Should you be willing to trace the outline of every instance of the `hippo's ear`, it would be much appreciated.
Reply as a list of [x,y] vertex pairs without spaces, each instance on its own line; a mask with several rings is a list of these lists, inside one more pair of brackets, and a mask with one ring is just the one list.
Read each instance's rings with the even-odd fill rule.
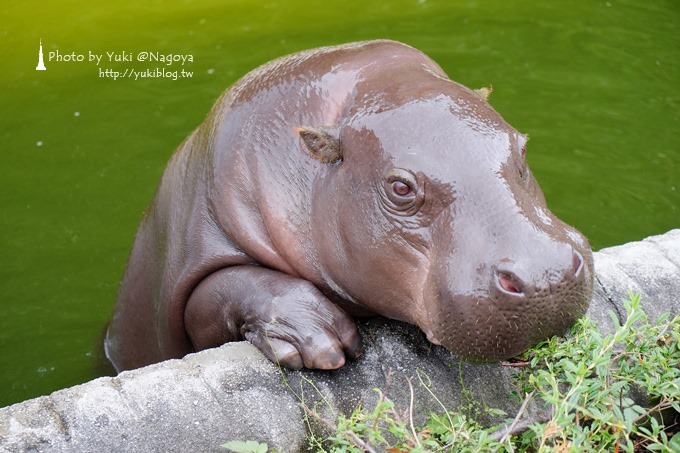
[[333,163],[342,160],[342,153],[340,149],[340,144],[338,139],[330,128],[318,127],[301,126],[294,129],[301,138],[305,146],[311,155],[319,160],[323,163]]
[[474,90],[475,93],[484,100],[488,102],[490,96],[493,90],[493,89],[492,85],[488,87],[484,87]]

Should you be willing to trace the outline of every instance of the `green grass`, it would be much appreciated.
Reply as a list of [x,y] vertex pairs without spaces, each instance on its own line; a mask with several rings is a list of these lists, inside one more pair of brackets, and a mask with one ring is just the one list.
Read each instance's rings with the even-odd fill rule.
[[[680,419],[680,317],[665,316],[651,324],[640,307],[640,296],[631,295],[625,303],[627,317],[622,326],[612,314],[616,329],[614,334],[603,336],[588,317],[581,319],[566,338],[553,337],[528,351],[520,360],[514,396],[522,401],[521,409],[502,425],[484,428],[463,412],[443,410],[438,414],[431,413],[424,427],[413,424],[413,400],[407,408],[398,408],[377,388],[378,400],[374,408],[359,407],[348,416],[340,415],[333,422],[302,403],[308,418],[325,428],[327,436],[309,435],[310,447],[319,452],[431,452],[440,451],[471,452],[495,451],[520,452],[628,452],[645,451],[680,452],[680,437],[678,423]],[[241,452],[267,452],[266,444],[232,442],[227,448]],[[528,415],[526,409],[532,400],[540,409],[538,414]],[[420,385],[427,386],[420,375]]]

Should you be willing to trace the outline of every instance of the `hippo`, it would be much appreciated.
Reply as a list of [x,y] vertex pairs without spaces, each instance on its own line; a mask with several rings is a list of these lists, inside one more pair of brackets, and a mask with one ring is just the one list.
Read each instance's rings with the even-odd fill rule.
[[314,49],[279,58],[248,73],[220,97],[202,124],[181,144],[169,162],[138,230],[104,342],[106,355],[118,372],[236,341],[248,340],[271,360],[287,368],[337,369],[361,354],[361,343],[356,318],[381,316],[417,325],[433,344],[441,345],[464,359],[489,362],[507,359],[548,337],[564,333],[587,309],[593,285],[593,258],[587,238],[552,214],[526,162],[527,136],[514,129],[489,105],[484,91],[471,90],[451,80],[436,63],[419,50],[397,41],[378,40]]

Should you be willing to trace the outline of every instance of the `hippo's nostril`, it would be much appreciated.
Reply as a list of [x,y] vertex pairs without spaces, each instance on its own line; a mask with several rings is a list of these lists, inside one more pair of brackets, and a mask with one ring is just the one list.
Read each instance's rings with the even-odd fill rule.
[[516,278],[511,274],[504,272],[498,272],[498,283],[501,289],[505,292],[513,294],[522,294],[522,290],[519,283]]
[[583,267],[583,259],[581,255],[578,251],[573,251],[572,265],[573,267],[574,274],[577,278],[578,277]]

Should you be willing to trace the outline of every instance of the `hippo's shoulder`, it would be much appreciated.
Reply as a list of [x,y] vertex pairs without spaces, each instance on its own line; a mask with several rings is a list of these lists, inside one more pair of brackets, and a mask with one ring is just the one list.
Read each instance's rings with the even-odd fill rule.
[[413,55],[423,56],[424,54],[419,50],[404,43],[397,41],[384,39],[355,42],[332,46],[321,47],[287,55],[271,62],[271,63],[284,62],[290,61],[298,64],[305,61],[324,60],[331,59],[337,62],[351,61],[357,58],[366,57],[372,57],[380,59],[385,58],[392,58],[396,56]]
[[405,65],[412,61],[436,65],[432,60],[419,50],[401,42],[390,40],[382,39],[356,42],[333,46],[322,47],[290,54],[268,62],[250,72],[234,85],[234,89],[256,85],[261,88],[288,81],[308,81],[315,78],[320,78],[331,72],[359,70],[384,64],[398,62]]
[[359,55],[365,54],[370,55],[383,55],[387,57],[404,54],[405,55],[411,54],[416,55],[424,55],[421,51],[407,44],[397,41],[385,39],[362,41],[317,49],[322,51],[343,53]]

